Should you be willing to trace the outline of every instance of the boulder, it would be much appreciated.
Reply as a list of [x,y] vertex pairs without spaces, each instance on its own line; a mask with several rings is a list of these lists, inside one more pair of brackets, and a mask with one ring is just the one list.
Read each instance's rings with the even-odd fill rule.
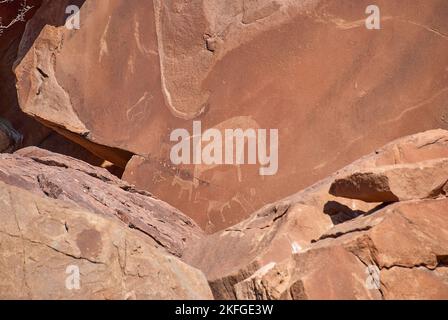
[[[17,57],[18,49],[27,21],[31,19],[41,4],[42,0],[14,0],[10,1],[3,1],[0,5],[1,18],[0,25],[0,84],[0,117],[8,120],[11,124],[23,137],[22,144],[18,147],[34,145],[38,144],[49,134],[50,130],[31,117],[22,112],[18,104],[17,91],[15,85],[15,76],[13,72],[13,64]],[[22,12],[23,14],[22,19],[17,19]]]
[[319,239],[290,258],[280,263],[263,266],[250,277],[233,286],[238,299],[448,299],[448,279],[447,275],[448,235],[445,231],[448,227],[448,199],[444,199],[410,201],[393,204],[368,216],[358,218],[336,226],[323,235]]
[[[13,71],[13,64],[17,58],[18,50],[26,24],[33,16],[42,3],[42,0],[13,0],[8,2],[3,1],[0,5],[1,16],[0,29],[0,83],[3,83],[0,87],[0,152],[12,152],[20,148],[28,146],[38,146],[62,153],[70,155],[96,165],[100,165],[105,161],[93,155],[79,146],[77,146],[62,138],[40,123],[28,115],[22,112],[18,104],[17,91],[15,85],[16,80]],[[113,172],[120,176],[123,173],[113,167]]]
[[[86,147],[98,156],[126,169],[123,178],[143,189],[148,190],[192,217],[209,233],[224,229],[245,219],[260,208],[312,184],[354,160],[397,137],[433,128],[447,128],[446,99],[448,95],[445,66],[448,62],[446,34],[448,6],[445,0],[414,2],[404,8],[401,3],[382,0],[375,2],[381,10],[381,30],[368,30],[365,26],[367,0],[334,2],[329,0],[292,1],[288,0],[222,1],[151,0],[129,3],[123,0],[45,1],[30,22],[22,40],[15,70],[20,106],[23,111]],[[246,164],[235,166],[193,164],[173,165],[169,153],[175,142],[170,141],[171,131],[181,128],[191,129],[193,120],[202,121],[202,129],[279,129],[279,170],[275,176],[260,176],[258,166]],[[76,4],[81,8],[80,30],[64,28],[68,4]]]
[[362,200],[368,202],[391,202],[430,198],[441,196],[446,196],[448,193],[448,158],[442,158],[440,159],[432,160],[410,164],[405,164],[385,166],[362,171],[358,171],[348,176],[341,178],[335,180],[332,184],[329,192],[336,196]]
[[446,218],[448,206],[448,198],[442,198],[431,200],[417,200],[395,203],[373,214],[353,220],[335,227],[322,235],[313,246],[321,246],[331,242],[342,243],[367,264],[375,263],[381,269],[390,269],[396,267],[406,268],[423,267],[434,269],[440,266],[444,267],[448,240],[448,236],[445,231],[448,222]]
[[369,290],[361,280],[366,277],[364,264],[342,247],[335,246],[330,248],[322,248],[311,250],[299,255],[295,255],[290,259],[278,265],[274,264],[268,265],[257,271],[254,275],[235,285],[234,289],[236,296],[239,300],[343,300],[381,300],[381,293],[377,290]]
[[[204,272],[210,282],[215,297],[219,299],[236,299],[236,284],[252,279],[254,274],[265,266],[283,261],[309,245],[313,239],[319,238],[335,225],[342,229],[349,227],[356,217],[374,217],[374,213],[383,209],[387,205],[380,203],[366,203],[360,200],[340,198],[328,193],[331,185],[340,178],[362,170],[375,170],[370,168],[385,166],[418,166],[420,162],[437,163],[445,161],[440,157],[448,157],[448,132],[443,130],[432,130],[410,136],[404,137],[392,142],[370,154],[365,156],[313,185],[282,200],[266,206],[252,214],[251,217],[236,225],[206,237],[187,248],[185,256],[186,261]],[[434,174],[424,181],[431,185],[430,177],[434,183],[440,179],[440,175]],[[415,175],[409,178],[409,184],[413,185],[411,178],[419,180],[422,175]],[[361,296],[368,297],[364,292]],[[368,227],[358,227],[363,230]]]
[[234,226],[209,236],[193,244],[186,249],[184,257],[185,261],[203,271],[210,283],[215,299],[236,299],[233,285],[253,275],[258,269],[267,264],[279,262],[289,258],[333,226],[329,216],[321,212],[315,207],[305,205],[279,202],[265,207],[255,213],[248,219]]
[[110,174],[106,169],[95,167],[79,160],[34,147],[18,150],[15,154],[0,154],[0,181],[29,190],[40,196],[61,200],[99,215],[113,217],[131,228],[139,231],[155,241],[161,247],[173,254],[180,257],[188,243],[200,240],[204,233],[192,220],[173,207],[154,197],[150,193],[137,190],[131,185]]
[[157,247],[157,242],[135,230],[130,229],[112,217],[98,214],[59,200],[44,198],[25,190],[0,182],[0,217],[2,222],[0,228],[0,299],[31,299],[35,300],[48,299],[54,300],[85,299],[113,300],[136,299],[211,299],[212,295],[206,280],[202,273]]

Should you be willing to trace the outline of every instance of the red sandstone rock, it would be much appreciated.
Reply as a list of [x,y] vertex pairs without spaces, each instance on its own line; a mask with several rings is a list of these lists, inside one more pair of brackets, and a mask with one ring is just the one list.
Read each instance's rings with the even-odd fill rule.
[[203,271],[209,281],[216,299],[236,299],[233,289],[233,285],[249,277],[257,270],[264,265],[281,261],[300,251],[313,240],[332,227],[331,218],[314,207],[305,205],[279,202],[262,209],[255,213],[248,219],[234,226],[209,236],[202,241],[197,242],[187,248],[184,257],[185,261]]
[[[245,219],[258,208],[306,187],[394,138],[424,130],[447,126],[446,119],[448,44],[446,40],[448,5],[445,0],[416,1],[403,6],[401,2],[381,0],[375,3],[381,8],[382,27],[381,31],[367,30],[364,26],[368,1],[270,1],[201,1],[159,0],[128,3],[117,0],[98,1],[86,0],[81,7],[81,30],[64,29],[65,9],[69,1],[46,1],[29,24],[23,40],[16,71],[21,109],[100,156],[123,168],[134,153],[124,175],[125,179],[151,192],[188,214],[210,233],[223,229]],[[171,130],[178,128],[191,128],[193,120],[202,120],[203,129],[250,128],[279,129],[279,172],[275,176],[261,177],[254,165],[229,166],[173,165],[169,159]]]
[[[313,235],[321,233],[317,238],[331,238],[338,237],[346,233],[359,232],[369,230],[381,220],[385,205],[380,203],[367,204],[362,201],[340,198],[330,195],[328,191],[335,180],[361,170],[373,170],[377,167],[387,166],[391,168],[400,167],[418,167],[420,162],[429,164],[444,163],[443,157],[448,158],[448,131],[434,130],[398,139],[358,160],[327,178],[291,196],[257,211],[248,219],[239,224],[207,237],[187,249],[185,256],[186,261],[202,270],[209,280],[215,297],[227,299],[238,298],[282,298],[291,297],[280,289],[291,284],[274,275],[278,269],[273,269],[273,283],[282,282],[284,287],[273,286],[271,294],[264,292],[259,285],[260,275],[286,260],[296,253],[307,248],[313,239]],[[338,283],[329,275],[327,284],[336,290],[325,293],[324,289],[317,287],[301,297],[333,299],[337,296],[349,299],[354,298],[368,299],[377,298],[378,294],[374,294],[356,287],[338,288]],[[422,174],[409,175],[409,185],[417,185]],[[431,178],[436,186],[440,175],[428,175],[424,183],[431,186]],[[408,231],[397,224],[395,233],[402,232],[404,238]],[[313,277],[322,278],[325,269],[321,271],[313,271]],[[364,274],[365,269],[359,269],[359,263],[353,274]],[[328,215],[336,226],[328,232],[332,224],[323,213]],[[348,275],[345,280],[352,285],[357,284]],[[318,258],[324,262],[330,253]],[[405,252],[412,258],[412,252]],[[297,270],[293,262],[292,269]],[[390,230],[383,233],[390,234]]]
[[[172,254],[204,272],[216,298],[261,299],[448,299],[447,183],[448,131],[433,130],[399,139],[332,174],[336,170],[393,138],[422,130],[448,127],[446,115],[448,46],[446,41],[448,6],[445,0],[416,1],[405,6],[398,2],[378,0],[382,15],[380,32],[364,28],[366,1],[301,0],[207,1],[157,0],[126,2],[122,0],[43,0],[43,5],[28,24],[17,55],[17,47],[25,24],[18,25],[0,37],[0,68],[10,68],[16,56],[15,71],[21,110],[92,153],[74,147],[48,131],[26,123],[17,112],[11,73],[1,73],[7,84],[0,89],[0,116],[10,119],[19,134],[11,126],[0,123],[0,152],[15,150],[20,132],[31,143],[105,167],[131,183],[122,181],[105,170],[69,157],[35,148],[21,150],[12,155],[0,155],[0,180],[35,193],[0,184],[4,220],[0,272],[13,273],[11,278],[0,279],[0,296],[57,299],[86,297],[104,299],[147,298],[212,298],[201,273],[168,254]],[[170,158],[170,132],[181,127],[191,131],[193,121],[201,121],[203,131],[213,127],[222,134],[227,129],[279,129],[279,174],[260,177],[258,165],[174,165]],[[30,270],[42,269],[46,276],[55,274],[60,287],[65,264],[76,260],[89,270],[88,287],[78,295],[69,294],[42,277],[28,278]],[[67,5],[81,6],[81,30],[69,30],[64,27]],[[367,288],[368,266],[379,268],[379,288]],[[192,220],[148,192],[137,190],[133,183],[186,212],[209,233],[219,232],[206,236]],[[106,284],[99,290],[94,286],[98,280]],[[152,275],[161,273],[166,282]],[[24,270],[14,270],[19,263]]]
[[56,153],[69,156],[76,159],[81,160],[95,166],[101,166],[104,162],[104,160],[97,157],[82,147],[80,145],[70,141],[53,131],[49,136],[38,145],[39,148],[47,150]]
[[366,278],[365,265],[354,256],[339,246],[329,248],[322,248],[308,251],[300,255],[296,255],[289,261],[280,265],[271,265],[270,269],[257,271],[253,276],[235,285],[235,291],[238,299],[247,300],[287,299],[300,300],[351,300],[382,299],[378,290],[369,290],[362,280]]
[[[211,299],[212,295],[206,280],[201,272],[189,266],[157,247],[157,243],[150,238],[139,232],[128,228],[114,218],[97,214],[59,200],[46,199],[27,191],[0,182],[0,217],[2,222],[0,226],[0,241],[1,245],[0,258],[0,299],[50,299],[54,300],[81,299],[121,300],[132,299]],[[71,277],[79,276],[79,282]]]
[[5,120],[0,118],[0,152],[13,152],[22,145],[23,136],[13,128],[9,122]]
[[50,152],[46,150],[31,147],[17,151],[14,155],[0,154],[0,180],[33,192],[41,196],[62,200],[100,215],[115,217],[131,228],[136,229],[154,240],[158,246],[165,248],[169,252],[180,257],[188,244],[201,238],[203,234],[199,227],[190,219],[174,208],[160,200],[155,198],[149,193],[135,189],[132,185],[120,180],[103,168],[95,167],[76,159]]
[[[241,299],[417,299],[448,299],[448,280],[446,270],[446,257],[448,253],[448,237],[445,231],[448,227],[448,199],[413,201],[398,203],[372,214],[337,226],[322,236],[320,240],[298,253],[292,258],[281,263],[263,267],[252,276],[239,283],[234,285],[236,296]],[[377,267],[379,271],[378,278],[379,287],[370,287],[367,266]]]
[[[36,195],[0,183],[0,200],[6,204],[2,245],[5,249],[0,256],[6,262],[0,263],[8,273],[24,256],[26,268],[0,283],[0,295],[5,297],[67,299],[85,297],[96,299],[211,298],[210,292],[201,273],[167,254],[181,256],[182,260],[204,272],[215,298],[228,299],[448,299],[447,230],[448,200],[441,191],[438,199],[410,200],[387,205],[366,204],[361,201],[337,198],[325,192],[335,180],[362,170],[373,171],[412,169],[405,180],[415,187],[423,177],[422,185],[429,185],[429,181],[439,179],[439,174],[427,175],[426,168],[444,168],[433,164],[443,164],[446,160],[446,131],[436,130],[399,139],[348,166],[331,176],[296,194],[256,211],[249,219],[215,234],[203,237],[197,226],[174,209],[113,176],[105,170],[72,158],[36,148],[22,149],[12,155],[0,155],[0,180],[31,191]],[[62,286],[64,267],[80,261],[82,267],[91,270],[85,292],[67,293]],[[46,277],[34,277],[23,290],[28,265],[31,271],[38,267],[45,270]],[[133,252],[123,272],[120,250],[124,235],[126,252]],[[164,272],[173,290],[166,290],[163,283],[150,275]],[[24,253],[17,252],[18,243],[24,239],[31,239]],[[8,220],[13,213],[19,215],[19,228]],[[340,221],[334,221],[334,215],[343,213],[349,215]],[[100,291],[95,291],[98,279],[105,284]],[[48,275],[55,275],[52,284],[48,283]],[[376,267],[378,278],[370,281]],[[393,156],[396,149],[406,151]],[[135,230],[126,228],[119,219]],[[135,244],[135,251],[126,246]],[[420,193],[408,193],[419,198]],[[21,230],[22,239],[15,234]],[[58,261],[55,266],[47,260]],[[99,238],[102,245],[95,246]],[[149,283],[155,284],[150,290]]]
[[[34,14],[41,4],[42,0],[15,0],[8,2],[4,2],[0,4],[0,11],[1,25],[6,28],[1,28],[0,35],[0,117],[7,119],[18,132],[23,135],[22,145],[18,147],[39,144],[48,134],[50,130],[39,123],[22,112],[18,106],[17,95],[15,84],[15,77],[13,71],[13,64],[17,57],[17,52],[25,27],[26,23]],[[26,11],[23,17],[23,21],[19,20],[15,21],[24,3],[30,8]]]

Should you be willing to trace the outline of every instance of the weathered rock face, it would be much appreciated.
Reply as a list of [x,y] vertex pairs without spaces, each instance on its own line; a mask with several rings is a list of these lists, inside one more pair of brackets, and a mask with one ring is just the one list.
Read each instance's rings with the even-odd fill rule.
[[[443,130],[432,130],[396,140],[344,168],[327,178],[304,190],[255,212],[249,219],[215,234],[206,237],[187,249],[184,257],[188,263],[204,271],[216,299],[382,299],[380,291],[367,289],[365,285],[366,273],[366,259],[361,261],[347,249],[352,246],[357,250],[378,250],[363,241],[362,237],[375,227],[378,231],[374,242],[389,245],[377,257],[391,255],[394,248],[405,258],[409,259],[408,267],[419,266],[420,257],[413,258],[413,250],[399,246],[396,242],[415,243],[405,237],[418,237],[419,232],[433,233],[432,248],[425,243],[419,250],[429,256],[436,251],[435,246],[440,235],[442,245],[444,225],[438,222],[448,211],[447,200],[407,201],[391,206],[380,203],[368,203],[358,200],[340,198],[329,194],[330,187],[342,178],[361,171],[372,172],[386,168],[392,172],[411,168],[411,173],[398,174],[406,183],[393,188],[397,194],[408,193],[406,200],[421,199],[423,193],[414,190],[431,190],[443,180],[443,164],[448,160],[448,132]],[[402,211],[416,230],[410,235],[402,221],[394,219]],[[409,295],[417,297],[419,285],[423,288],[432,282],[424,282],[424,273],[420,284],[411,284],[409,278],[406,285],[415,286]],[[339,238],[344,239],[345,234],[353,236],[347,246],[341,244]],[[395,290],[390,288],[388,297],[399,296],[402,286]],[[411,216],[420,211],[420,221],[412,222]],[[432,194],[431,198],[444,197],[447,193],[440,192]],[[434,232],[426,230],[424,223],[433,224]],[[391,280],[399,282],[400,277],[412,277],[402,273]],[[436,276],[445,269],[441,265],[432,275]],[[385,274],[392,265],[381,265]],[[387,217],[389,222],[377,226]],[[392,234],[404,239],[391,239]],[[435,213],[426,215],[427,210]],[[313,245],[315,239],[322,239]],[[390,230],[382,229],[389,225]],[[372,266],[378,260],[372,260]],[[431,292],[425,297],[432,297]],[[382,289],[383,298],[386,292]],[[430,281],[438,281],[437,277]],[[355,235],[360,235],[360,241]],[[426,293],[420,293],[423,298]]]
[[[158,248],[155,242],[141,233],[128,228],[115,219],[90,212],[62,201],[43,198],[32,193],[0,182],[0,217],[2,222],[0,226],[0,273],[5,276],[0,277],[0,299],[7,299],[207,299],[212,297],[207,281],[201,272],[189,266]],[[77,284],[76,275],[79,275],[79,287]]]
[[[87,147],[102,158],[124,167],[132,154],[136,154],[128,165],[124,177],[139,187],[150,191],[189,215],[210,233],[237,223],[262,206],[300,190],[384,143],[400,136],[437,127],[447,127],[446,117],[448,44],[446,40],[448,5],[445,0],[415,1],[404,6],[400,1],[377,1],[382,17],[381,30],[367,30],[364,26],[368,1],[289,0],[225,1],[134,1],[130,4],[120,0],[52,1],[47,0],[29,24],[23,40],[16,72],[21,109]],[[177,128],[192,129],[192,120],[201,120],[203,129],[279,129],[279,172],[273,176],[259,176],[258,166],[173,165],[169,157],[171,148],[170,133]],[[67,4],[81,4],[81,30],[68,30],[63,27]]]
[[[19,109],[17,98],[17,92],[15,86],[15,77],[13,71],[13,64],[17,57],[17,52],[26,23],[34,14],[41,4],[42,0],[13,0],[15,1],[4,2],[0,4],[0,69],[0,117],[8,120],[23,136],[23,146],[37,145],[48,134],[50,130],[25,114]],[[23,21],[16,19],[21,12],[23,12]],[[27,6],[22,7],[23,3]]]
[[[43,0],[14,0],[0,3],[0,84],[0,152],[12,152],[20,148],[28,146],[38,146],[56,151],[76,157],[95,165],[100,165],[104,160],[98,158],[88,152],[66,140],[62,139],[48,128],[29,116],[22,112],[18,105],[17,92],[15,85],[15,77],[13,71],[13,65],[16,60],[19,46],[27,21],[31,19],[41,4]],[[114,168],[113,172],[121,177],[122,172]]]
[[193,221],[171,206],[155,198],[147,192],[139,191],[132,186],[110,174],[107,170],[93,166],[76,159],[36,148],[31,147],[17,151],[14,155],[0,154],[0,181],[26,189],[44,197],[63,200],[71,204],[102,216],[116,217],[126,225],[143,233],[169,252],[177,256],[182,256],[185,247],[192,241],[196,241],[202,237],[202,231]]
[[369,202],[392,202],[419,199],[433,198],[442,194],[446,195],[448,191],[448,158],[443,158],[413,164],[397,165],[379,167],[366,171],[357,172],[347,177],[338,179],[331,185],[330,193],[336,196],[357,199]]
[[225,230],[209,236],[203,241],[199,241],[187,248],[184,258],[188,263],[204,271],[210,283],[216,299],[236,299],[232,286],[248,277],[263,266],[272,262],[279,262],[298,252],[312,240],[319,236],[332,227],[331,219],[315,207],[298,204],[292,205],[286,202],[273,204],[254,213],[251,218]]
[[331,299],[340,300],[352,300],[381,299],[379,291],[370,291],[361,280],[365,278],[365,265],[354,256],[339,246],[324,248],[308,251],[302,254],[296,255],[291,259],[278,265],[274,263],[265,266],[250,277],[235,285],[235,294],[238,299],[245,300],[277,300],[281,299],[306,300],[327,300]]
[[23,136],[13,128],[9,122],[5,120],[0,118],[0,152],[6,153],[8,152],[12,152],[19,148],[22,144]]
[[[339,180],[352,175],[358,172],[363,172],[386,166],[408,166],[412,167],[424,162],[439,161],[444,158],[448,158],[448,131],[439,129],[437,130],[431,130],[397,139],[378,149],[374,152],[363,157],[313,185],[297,193],[286,198],[285,200],[289,201],[309,204],[330,215],[337,220],[345,217],[350,218],[350,215],[367,213],[379,206],[381,201],[379,198],[377,203],[368,204],[363,201],[345,199],[329,194],[332,184]],[[434,185],[440,178],[438,175],[434,181]],[[432,184],[429,180],[425,184]],[[417,176],[420,171],[416,170]]]
[[[448,199],[411,201],[395,204],[366,217],[359,218],[336,227],[322,236],[320,240],[306,248],[291,259],[278,264],[273,264],[258,271],[251,277],[235,285],[236,296],[241,299],[422,299],[448,299],[448,281],[447,272],[448,236],[446,232],[448,225]],[[368,268],[378,268],[377,278],[370,280]],[[377,281],[378,287],[372,286],[376,283],[369,281]]]
[[[37,148],[26,148],[11,154],[0,154],[0,272],[11,276],[0,278],[0,298],[65,299],[251,299],[448,299],[448,197],[443,183],[448,150],[448,131],[434,130],[399,139],[368,155],[304,190],[255,212],[248,220],[206,237],[195,223],[165,203],[117,178],[104,169],[92,166],[82,161]],[[367,203],[361,200],[381,201],[385,198],[371,199],[365,195],[377,194],[377,181],[386,182],[390,192],[396,195],[395,203]],[[344,186],[363,171],[385,177],[368,184],[361,179],[358,189]],[[81,281],[79,290],[67,290],[68,273],[80,269]],[[333,192],[356,199],[345,199],[329,194],[329,190],[341,185],[351,192]]]
[[77,144],[66,139],[62,136],[56,133],[57,132],[52,132],[47,138],[40,143],[38,147],[52,152],[69,156],[76,159],[81,160],[95,166],[101,166],[105,161],[88,152],[84,148]]

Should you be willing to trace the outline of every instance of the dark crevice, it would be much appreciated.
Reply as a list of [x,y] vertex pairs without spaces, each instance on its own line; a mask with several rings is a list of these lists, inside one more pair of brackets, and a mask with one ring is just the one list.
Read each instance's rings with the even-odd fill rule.
[[37,70],[43,78],[49,78],[49,75],[42,70],[42,69],[38,67],[36,68]]
[[337,232],[333,234],[325,234],[316,240],[312,240],[311,243],[316,243],[323,240],[328,239],[335,239],[343,236],[349,234],[359,232],[364,232],[369,230],[373,227],[371,226],[370,225],[365,227],[352,229],[348,231],[344,232]]

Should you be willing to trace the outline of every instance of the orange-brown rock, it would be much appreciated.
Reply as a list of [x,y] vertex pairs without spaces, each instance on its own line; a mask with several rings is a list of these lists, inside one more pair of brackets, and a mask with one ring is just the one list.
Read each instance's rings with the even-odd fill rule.
[[[23,135],[23,146],[35,145],[40,143],[48,134],[50,130],[39,123],[21,111],[18,104],[17,93],[15,85],[15,77],[13,71],[13,64],[17,57],[18,48],[24,31],[26,23],[34,14],[41,4],[42,0],[15,0],[11,1],[3,1],[0,5],[0,71],[0,117],[8,120],[17,131]],[[23,14],[23,19],[17,19],[21,11]],[[25,7],[21,6],[25,3]]]
[[0,150],[5,150],[9,147],[10,143],[10,140],[8,136],[5,132],[1,131],[0,132]]
[[0,181],[0,242],[1,246],[0,263],[0,299],[31,299],[35,300],[48,299],[54,300],[83,299],[119,300],[132,299],[211,299],[212,297],[207,281],[201,272],[187,265],[157,246],[157,242],[135,230],[131,230],[114,218],[98,214],[59,200],[44,198],[25,190],[7,185]]
[[[366,203],[362,201],[336,197],[328,193],[330,187],[335,180],[361,170],[372,170],[376,167],[388,166],[392,168],[397,167],[418,166],[422,163],[444,163],[443,157],[448,158],[448,132],[443,130],[432,130],[414,135],[401,138],[356,161],[325,179],[297,193],[257,211],[248,219],[234,226],[204,238],[186,250],[185,259],[194,266],[204,271],[210,283],[215,297],[220,299],[247,298],[284,298],[278,288],[272,288],[273,292],[268,294],[255,289],[259,276],[309,246],[315,234],[319,234],[318,238],[334,238],[343,234],[371,229],[373,224],[377,222],[378,212],[387,208],[387,204],[375,203]],[[346,298],[377,298],[378,294],[359,289],[352,291],[350,286],[357,283],[342,277],[338,283],[332,283],[334,274],[328,276],[328,285],[334,287],[334,291],[326,291],[316,286],[312,294],[308,292],[308,297],[333,299],[338,296]],[[327,269],[314,270],[316,279],[321,278]],[[356,275],[365,274],[365,268],[359,270],[359,263],[355,263]],[[322,260],[321,264],[334,253],[330,252],[316,258]],[[429,177],[424,183],[430,184],[429,178],[433,178],[435,183],[441,177],[436,174]],[[411,177],[417,185],[421,176],[417,174]],[[344,281],[351,283],[349,287],[337,288]],[[246,289],[239,289],[246,285],[254,288],[250,292]],[[311,271],[311,261],[308,268],[306,263],[300,266]],[[289,260],[290,266],[293,270],[296,263]],[[405,236],[408,231],[400,229]],[[334,224],[332,231],[328,232]]]
[[400,138],[389,143],[370,154],[366,155],[349,165],[339,170],[328,177],[297,193],[286,198],[288,200],[294,202],[305,203],[309,205],[315,206],[320,210],[332,216],[334,221],[349,219],[355,215],[364,214],[382,205],[379,203],[366,203],[363,201],[338,197],[332,195],[328,192],[332,184],[337,180],[360,171],[367,171],[379,167],[397,165],[415,165],[421,162],[430,161],[448,157],[448,131],[439,129],[437,130],[432,130]]
[[22,144],[23,136],[13,128],[9,122],[4,119],[0,119],[0,153],[12,152],[19,148]]
[[379,290],[368,290],[363,280],[366,276],[365,270],[366,266],[353,255],[339,245],[328,248],[322,248],[295,255],[289,260],[278,265],[273,263],[259,270],[251,277],[235,285],[234,289],[237,298],[241,300],[291,300],[351,300],[382,299]]
[[125,225],[138,230],[156,242],[160,247],[177,256],[182,256],[184,249],[191,242],[199,240],[203,235],[199,227],[189,218],[176,209],[156,198],[147,192],[137,190],[131,185],[110,174],[106,169],[95,167],[79,160],[34,147],[18,150],[15,154],[0,154],[0,181],[26,189],[35,193],[40,196],[58,199],[102,216],[114,217]]
[[354,199],[348,199],[334,196],[328,192],[332,184],[337,180],[355,173],[361,171],[384,166],[401,165],[415,165],[418,163],[428,161],[438,161],[442,158],[448,158],[448,131],[444,130],[430,130],[425,132],[403,137],[389,143],[370,154],[366,155],[349,165],[341,169],[324,179],[282,200],[292,204],[299,203],[317,207],[320,211],[328,214],[336,220],[345,217],[349,219],[356,215],[365,214],[380,207],[382,203],[374,203],[370,204]]
[[368,202],[392,202],[418,199],[435,198],[441,195],[447,195],[448,191],[448,157],[439,159],[420,162],[412,164],[393,165],[373,168],[368,170],[356,172],[346,177],[335,180],[332,184],[329,192],[336,196],[362,200]]
[[[251,277],[233,286],[236,296],[241,299],[418,299],[448,299],[448,279],[447,274],[448,236],[446,232],[448,225],[448,198],[432,200],[420,200],[396,203],[368,216],[358,218],[335,227],[321,237],[318,241],[299,252],[292,258],[281,263],[264,266]],[[376,279],[371,279],[373,267],[379,271]]]
[[[448,96],[448,44],[446,40],[448,5],[445,0],[415,1],[404,6],[400,1],[376,1],[381,10],[381,30],[365,29],[367,0],[353,1],[310,0],[206,1],[157,0],[128,2],[117,0],[76,2],[81,6],[81,28],[75,31],[64,28],[66,5],[74,1],[47,1],[29,23],[22,44],[16,71],[19,99],[22,110],[89,148],[96,154],[122,167],[135,154],[125,171],[125,179],[151,192],[188,214],[210,233],[238,223],[263,206],[304,188],[385,143],[400,136],[434,128],[447,128],[446,100]],[[276,175],[261,177],[254,165],[229,166],[173,165],[168,157],[173,143],[168,140],[174,128],[191,129],[193,119],[202,121],[203,129],[263,128],[279,130],[279,170]]]
[[209,236],[202,241],[197,242],[187,248],[183,258],[188,263],[203,271],[209,281],[213,292],[216,299],[236,299],[233,285],[249,277],[257,270],[268,263],[279,262],[302,250],[313,239],[319,236],[333,226],[330,217],[321,212],[315,207],[299,204],[293,204],[286,202],[279,202],[261,209],[253,214],[250,218],[234,226]]

